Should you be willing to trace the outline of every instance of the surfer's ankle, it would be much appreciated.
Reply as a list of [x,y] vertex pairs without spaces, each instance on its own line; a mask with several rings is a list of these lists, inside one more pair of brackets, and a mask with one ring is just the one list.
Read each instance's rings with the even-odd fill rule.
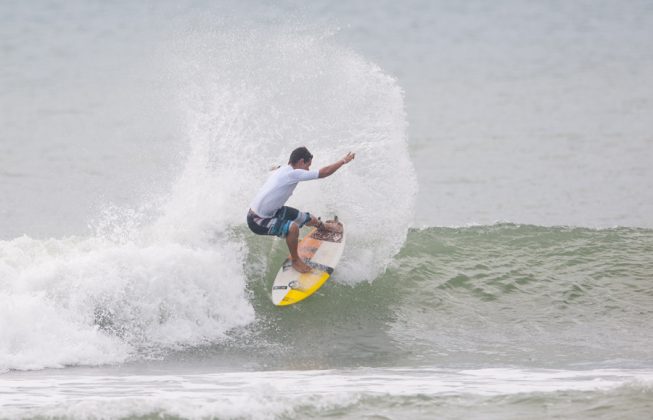
[[292,265],[294,269],[301,273],[306,273],[312,271],[312,268],[303,261],[301,259],[297,259],[292,261]]

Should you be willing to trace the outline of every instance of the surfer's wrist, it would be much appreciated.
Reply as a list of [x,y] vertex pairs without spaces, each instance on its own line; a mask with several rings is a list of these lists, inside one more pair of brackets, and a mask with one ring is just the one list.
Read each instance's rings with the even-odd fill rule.
[[354,159],[355,156],[356,155],[350,152],[345,156],[339,162],[341,166],[348,163]]

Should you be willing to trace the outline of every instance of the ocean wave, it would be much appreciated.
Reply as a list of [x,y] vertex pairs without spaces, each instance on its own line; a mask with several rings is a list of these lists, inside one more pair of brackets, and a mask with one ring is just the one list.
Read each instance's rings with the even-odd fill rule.
[[25,237],[1,243],[2,264],[2,332],[3,370],[55,367],[73,364],[104,364],[146,358],[235,360],[261,367],[326,368],[348,366],[410,364],[427,361],[446,365],[500,363],[552,366],[594,362],[622,366],[650,358],[653,291],[649,280],[653,275],[648,259],[653,245],[653,230],[629,228],[603,229],[528,226],[507,224],[461,228],[432,228],[410,231],[403,247],[384,273],[371,282],[351,284],[350,272],[336,270],[331,280],[315,295],[301,304],[281,310],[270,303],[269,286],[287,251],[283,242],[251,235],[242,227],[233,232],[229,241],[190,246],[172,242],[118,243],[96,238],[41,241]]
[[[344,220],[360,220],[349,227],[349,248],[340,265],[340,281],[353,283],[370,282],[382,272],[402,246],[409,226],[416,193],[415,173],[408,155],[402,92],[394,79],[383,73],[379,67],[336,43],[327,34],[292,27],[198,27],[183,33],[161,53],[166,53],[168,91],[177,92],[171,100],[183,117],[186,149],[169,191],[157,197],[143,197],[143,203],[131,209],[109,204],[91,225],[94,232],[89,236],[54,239],[19,238],[0,242],[0,371],[81,365],[94,365],[164,357],[171,352],[193,351],[208,346],[232,346],[234,341],[247,348],[253,335],[274,347],[276,340],[260,333],[267,321],[256,312],[270,301],[259,297],[255,283],[269,274],[275,262],[265,260],[265,253],[274,246],[273,238],[258,238],[242,230],[248,203],[263,182],[272,163],[285,163],[290,150],[304,143],[315,154],[315,166],[330,164],[350,150],[357,153],[357,160],[335,176],[300,188],[289,204],[328,217],[336,213]],[[403,175],[398,178],[386,169],[390,162]],[[382,214],[375,210],[381,203],[393,202]]]

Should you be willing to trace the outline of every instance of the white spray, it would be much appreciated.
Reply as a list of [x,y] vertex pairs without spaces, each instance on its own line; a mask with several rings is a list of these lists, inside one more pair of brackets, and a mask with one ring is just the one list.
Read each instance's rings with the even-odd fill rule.
[[318,36],[295,30],[232,30],[187,35],[172,48],[169,75],[178,98],[172,98],[185,118],[188,147],[182,168],[168,195],[144,204],[143,210],[109,209],[97,225],[94,236],[41,240],[26,237],[0,242],[0,370],[52,367],[74,364],[101,364],[161,355],[168,350],[221,341],[233,330],[255,322],[255,314],[246,291],[245,259],[248,251],[233,232],[243,226],[248,203],[262,183],[271,164],[285,164],[292,149],[303,144],[313,151],[315,168],[329,164],[352,150],[358,158],[331,178],[300,185],[288,204],[327,217],[337,213],[348,225],[348,245],[336,280],[348,284],[375,279],[398,251],[411,224],[417,181],[408,154],[402,93],[394,80],[375,66],[354,53],[335,44],[328,35]]

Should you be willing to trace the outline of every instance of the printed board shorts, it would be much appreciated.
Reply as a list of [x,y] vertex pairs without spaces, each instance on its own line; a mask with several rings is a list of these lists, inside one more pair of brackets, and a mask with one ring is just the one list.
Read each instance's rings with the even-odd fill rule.
[[301,229],[307,222],[311,220],[311,215],[307,212],[302,212],[292,207],[284,206],[277,211],[273,217],[269,218],[260,217],[250,209],[247,215],[247,222],[251,231],[258,235],[272,235],[282,237],[287,237],[291,223],[296,223]]

